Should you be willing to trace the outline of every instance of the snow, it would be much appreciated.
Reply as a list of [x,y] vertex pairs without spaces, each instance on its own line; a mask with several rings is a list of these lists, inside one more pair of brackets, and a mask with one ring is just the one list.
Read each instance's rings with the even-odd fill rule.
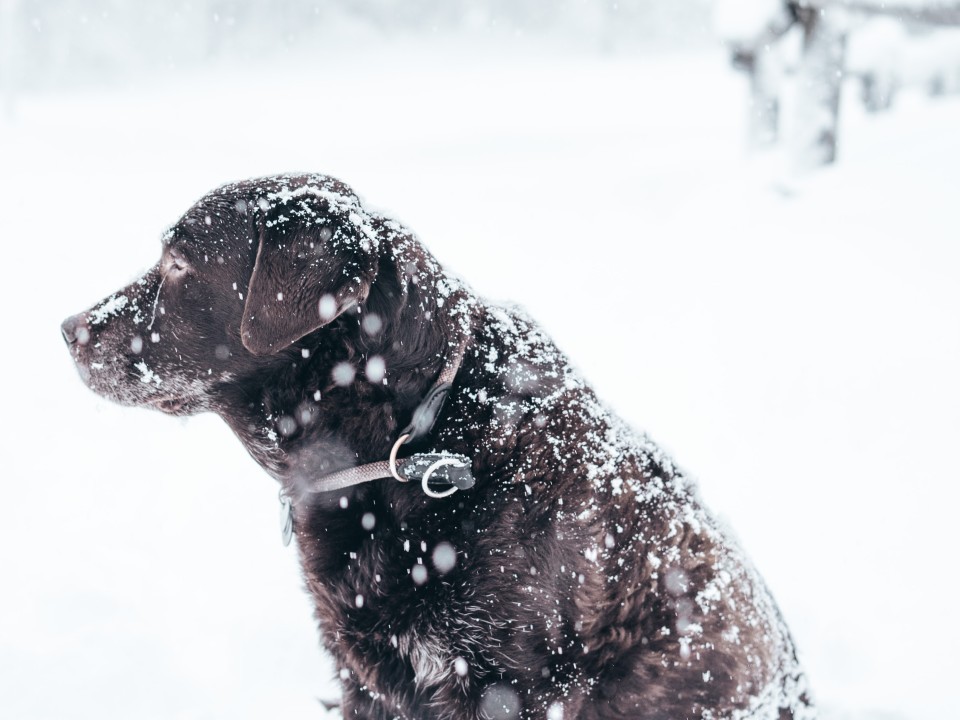
[[152,382],[159,386],[162,384],[162,379],[152,370],[148,367],[144,361],[140,361],[133,366],[140,372],[140,379],[144,384],[148,384]]
[[91,311],[89,314],[90,323],[94,325],[101,324],[113,315],[121,311],[129,303],[129,298],[123,295],[113,295]]
[[329,294],[325,294],[319,299],[318,310],[321,320],[327,321],[331,320],[336,316],[337,308],[336,298]]
[[770,25],[782,17],[786,5],[785,0],[716,0],[714,7],[714,26],[719,36],[729,41],[748,42],[763,35]]
[[520,706],[520,699],[515,690],[504,683],[496,683],[485,690],[480,701],[480,713],[482,717],[494,720],[511,720],[517,717]]
[[[204,192],[225,181],[286,170],[316,170],[342,177],[365,198],[411,226],[440,259],[485,295],[519,301],[562,346],[605,400],[632,424],[645,428],[700,480],[701,493],[737,535],[774,592],[802,652],[813,689],[828,718],[927,720],[954,715],[952,648],[960,642],[960,626],[950,621],[960,586],[955,574],[960,421],[957,171],[960,160],[960,101],[905,91],[889,114],[866,117],[846,89],[839,165],[800,179],[779,174],[776,163],[743,157],[746,87],[722,54],[609,56],[454,50],[440,41],[335,59],[340,105],[332,108],[309,64],[180,77],[173,82],[22,97],[15,118],[0,127],[0,193],[11,210],[0,215],[11,272],[2,287],[7,406],[17,414],[6,433],[0,551],[6,582],[0,625],[0,707],[5,717],[60,718],[324,717],[316,699],[337,696],[333,669],[321,654],[294,551],[281,545],[276,526],[277,488],[213,416],[178,422],[157,413],[113,406],[84,389],[58,334],[59,322],[113,292],[157,258],[162,229]],[[508,688],[490,704],[509,707]]]
[[361,325],[365,333],[372,336],[377,334],[380,330],[382,326],[382,319],[375,313],[368,313],[362,318]]
[[356,374],[355,368],[349,362],[341,362],[334,367],[332,373],[332,378],[335,384],[342,386],[350,385],[353,381]]
[[367,512],[361,517],[361,522],[363,529],[369,531],[373,530],[376,524],[376,518],[373,513]]
[[455,567],[457,560],[457,555],[456,550],[452,544],[448,542],[440,542],[434,549],[432,553],[432,561],[434,566],[441,575],[447,573]]
[[418,585],[422,585],[428,580],[428,573],[427,568],[423,565],[418,563],[412,567],[411,574],[413,582]]
[[386,372],[385,360],[379,356],[372,356],[367,360],[365,367],[365,375],[371,382],[378,383],[383,380]]

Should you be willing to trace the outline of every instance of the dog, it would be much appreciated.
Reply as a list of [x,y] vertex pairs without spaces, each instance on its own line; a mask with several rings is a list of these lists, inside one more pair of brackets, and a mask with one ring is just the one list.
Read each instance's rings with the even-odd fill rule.
[[541,329],[519,309],[489,304],[443,267],[405,226],[366,207],[346,184],[326,175],[280,175],[226,185],[207,194],[163,235],[161,260],[136,281],[62,324],[62,332],[84,383],[106,399],[178,415],[213,412],[223,418],[252,457],[279,483],[324,644],[339,668],[344,718],[464,719],[468,718],[805,720],[816,715],[789,633],[771,596],[742,553],[699,501],[694,485],[659,447],[612,414]]

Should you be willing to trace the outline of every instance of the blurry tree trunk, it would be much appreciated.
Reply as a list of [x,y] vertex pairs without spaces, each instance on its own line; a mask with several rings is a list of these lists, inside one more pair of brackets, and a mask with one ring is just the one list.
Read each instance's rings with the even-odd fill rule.
[[9,120],[14,117],[17,89],[17,79],[16,70],[17,54],[16,50],[17,36],[15,29],[18,0],[0,0],[0,109],[3,117]]
[[779,136],[780,106],[779,98],[781,71],[778,52],[775,47],[768,47],[758,51],[753,57],[750,72],[750,87],[751,95],[749,129],[749,141],[752,149],[763,149],[771,146],[777,142]]
[[796,17],[789,3],[783,2],[772,14],[757,34],[749,37],[728,38],[734,67],[747,73],[750,79],[749,131],[748,139],[751,149],[761,149],[771,146],[778,140],[780,120],[780,88],[783,72],[779,46],[780,40],[795,25]]
[[758,65],[753,78],[753,120],[751,124],[752,135],[756,147],[764,147],[774,144],[779,138],[780,108],[780,88],[783,72],[780,55],[777,48],[770,48],[758,54]]
[[844,29],[835,14],[825,9],[803,7],[799,17],[804,33],[803,51],[797,74],[797,117],[795,160],[800,169],[816,167],[834,162],[836,155],[841,84],[843,79],[846,38]]

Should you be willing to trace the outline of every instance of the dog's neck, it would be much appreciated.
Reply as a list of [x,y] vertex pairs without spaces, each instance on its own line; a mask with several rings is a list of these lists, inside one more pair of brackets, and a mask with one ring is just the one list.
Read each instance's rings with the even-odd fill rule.
[[[398,434],[430,389],[466,333],[470,332],[477,299],[459,280],[449,275],[415,238],[394,222],[382,219],[378,271],[366,300],[327,326],[306,337],[284,352],[282,361],[270,365],[256,385],[264,389],[259,397],[236,397],[225,387],[224,399],[230,410],[221,414],[256,461],[290,491],[299,494],[324,474],[385,458]],[[237,421],[237,409],[242,409],[243,421]]]

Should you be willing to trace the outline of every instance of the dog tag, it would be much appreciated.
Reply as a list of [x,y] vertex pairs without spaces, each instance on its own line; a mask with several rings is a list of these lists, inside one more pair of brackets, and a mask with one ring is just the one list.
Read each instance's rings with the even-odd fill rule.
[[293,532],[293,524],[292,503],[288,497],[281,495],[280,500],[280,524],[282,541],[284,546],[288,546],[292,538]]

